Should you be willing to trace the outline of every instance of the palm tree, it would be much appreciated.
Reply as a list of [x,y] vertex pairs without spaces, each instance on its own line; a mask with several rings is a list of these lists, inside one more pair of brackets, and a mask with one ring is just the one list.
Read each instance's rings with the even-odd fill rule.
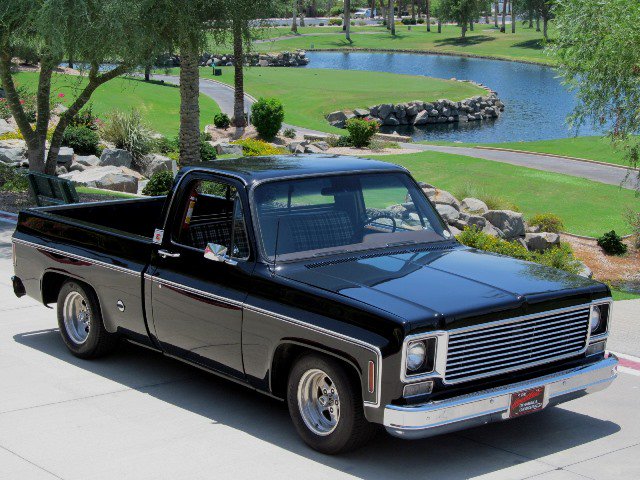
[[501,21],[501,25],[500,32],[505,33],[506,31],[506,13],[508,5],[508,0],[503,0],[502,16]]
[[396,33],[395,30],[395,0],[390,0],[389,3],[389,17],[390,17],[389,21],[391,32],[391,33],[394,37]]
[[352,41],[350,37],[350,22],[351,24],[350,17],[350,11],[351,7],[350,0],[345,0],[344,3],[344,23],[343,28],[345,32],[345,37],[348,42],[352,43]]
[[244,128],[246,124],[244,109],[244,97],[243,74],[244,59],[243,36],[243,27],[241,19],[234,19],[232,27],[233,29],[233,42],[234,64],[234,117],[233,121],[234,125],[237,129]]
[[516,33],[516,19],[514,11],[514,5],[512,0],[511,5],[511,29],[512,33]]
[[430,32],[431,30],[430,25],[431,19],[430,4],[430,0],[426,0],[426,17],[427,31]]
[[182,42],[180,50],[180,94],[181,98],[179,138],[180,148],[180,163],[184,165],[194,161],[200,158],[200,132],[199,125],[200,121],[199,98],[199,70],[198,66],[199,56],[197,42],[187,40]]

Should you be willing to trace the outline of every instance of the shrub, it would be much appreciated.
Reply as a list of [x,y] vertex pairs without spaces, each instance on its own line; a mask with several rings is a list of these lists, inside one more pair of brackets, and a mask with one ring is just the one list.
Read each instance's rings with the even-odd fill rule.
[[220,112],[221,113],[217,113],[214,117],[214,124],[216,128],[227,129],[228,129],[230,125],[230,121],[229,116],[224,113]]
[[411,18],[402,18],[401,22],[405,25],[416,25],[416,20]]
[[268,140],[273,138],[277,134],[281,127],[284,119],[284,109],[281,102],[274,98],[261,98],[251,106],[251,120],[260,136]]
[[627,251],[627,245],[623,243],[622,238],[613,230],[604,234],[604,235],[597,239],[597,243],[603,250],[606,254],[613,255],[624,255]]
[[204,162],[214,160],[216,159],[216,149],[210,144],[208,140],[203,140],[201,137],[200,146],[200,160]]
[[144,195],[153,196],[167,195],[172,189],[174,177],[172,171],[161,171],[153,174],[141,193]]
[[540,231],[547,232],[559,233],[564,229],[564,225],[562,219],[558,216],[554,214],[550,213],[543,213],[535,215],[530,219],[528,223],[532,226],[538,226],[540,229]]
[[326,140],[330,147],[348,147],[352,146],[350,137],[345,135],[340,135],[342,136],[331,136],[326,139]]
[[26,170],[13,167],[0,162],[0,191],[11,192],[22,192],[27,191],[29,187],[26,175]]
[[17,131],[13,132],[7,132],[3,134],[0,134],[0,141],[3,140],[23,140],[24,138],[21,132],[20,131]]
[[151,146],[151,151],[159,153],[165,155],[179,151],[178,150],[178,141],[176,137],[172,140],[164,136],[161,136],[154,139]]
[[81,155],[99,155],[99,145],[100,139],[97,133],[93,130],[86,126],[68,126],[63,133],[62,145],[73,148],[75,153]]
[[12,116],[11,112],[9,108],[8,102],[6,98],[2,97],[1,99],[0,97],[0,119],[7,120]]
[[118,148],[126,150],[132,154],[134,158],[138,159],[150,152],[154,142],[154,139],[151,131],[143,122],[139,111],[133,108],[130,113],[114,112],[108,116],[108,120],[102,128],[102,137],[113,144]]
[[626,220],[631,228],[632,232],[635,236],[635,246],[640,249],[640,211],[628,210],[625,215]]
[[370,120],[356,118],[352,118],[346,121],[346,128],[349,133],[349,137],[351,142],[354,147],[359,148],[365,147],[369,145],[373,136],[378,132],[379,127],[377,122]]
[[296,133],[295,129],[291,128],[288,128],[283,131],[283,135],[284,137],[292,139],[296,137]]
[[343,22],[341,18],[330,18],[328,22],[328,25],[331,26],[341,26]]
[[453,192],[456,198],[462,198],[473,197],[482,200],[490,210],[509,210],[517,212],[521,211],[517,205],[506,199],[497,195],[491,194],[471,183],[467,183],[462,187]]
[[99,118],[93,114],[92,109],[92,105],[90,104],[84,108],[73,117],[69,123],[69,126],[81,127],[85,127],[94,130],[98,130],[100,123]]
[[28,121],[32,123],[36,121],[37,104],[36,95],[23,87],[18,87],[17,92],[20,98],[20,102],[22,106]]
[[325,25],[324,22],[319,22],[318,26],[322,27],[323,26]]
[[265,156],[282,154],[286,152],[286,150],[276,147],[266,142],[257,139],[249,138],[238,140],[232,143],[242,146],[243,154],[247,156]]
[[425,19],[423,18],[418,18],[417,21],[418,24],[423,24],[425,23]]
[[543,252],[531,252],[525,247],[519,243],[514,241],[513,242],[489,235],[479,230],[475,227],[467,228],[456,237],[461,243],[470,247],[511,257],[566,271],[570,273],[576,273],[579,271],[581,264],[574,256],[570,246],[564,242],[558,247],[554,247]]

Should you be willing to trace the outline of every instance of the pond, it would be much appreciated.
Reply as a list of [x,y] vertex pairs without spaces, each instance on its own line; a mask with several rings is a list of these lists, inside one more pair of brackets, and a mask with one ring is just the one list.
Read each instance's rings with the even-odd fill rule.
[[[311,61],[308,68],[316,68],[381,71],[404,74],[422,75],[447,79],[452,77],[480,82],[495,90],[507,107],[499,119],[461,124],[430,125],[424,128],[394,127],[397,132],[411,135],[416,140],[475,142],[480,143],[514,141],[528,141],[571,137],[577,132],[569,130],[565,119],[572,111],[576,103],[574,94],[563,87],[554,69],[544,66],[505,61],[449,56],[403,53],[335,52],[306,52]],[[580,127],[578,135],[594,135],[599,133],[591,125]]]

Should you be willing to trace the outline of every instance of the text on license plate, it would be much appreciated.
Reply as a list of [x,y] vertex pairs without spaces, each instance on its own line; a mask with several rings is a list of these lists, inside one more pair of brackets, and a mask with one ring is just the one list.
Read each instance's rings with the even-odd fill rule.
[[510,410],[510,416],[511,418],[539,411],[544,408],[544,392],[545,386],[539,387],[515,393],[511,395]]

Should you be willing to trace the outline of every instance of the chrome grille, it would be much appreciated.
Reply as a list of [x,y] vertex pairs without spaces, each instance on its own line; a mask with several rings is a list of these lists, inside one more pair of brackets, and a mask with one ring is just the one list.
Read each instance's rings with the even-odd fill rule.
[[562,359],[577,355],[585,350],[588,336],[590,306],[577,309],[561,311],[550,314],[527,317],[468,329],[452,330],[449,334],[448,348],[445,374],[444,383],[457,383],[500,374]]

